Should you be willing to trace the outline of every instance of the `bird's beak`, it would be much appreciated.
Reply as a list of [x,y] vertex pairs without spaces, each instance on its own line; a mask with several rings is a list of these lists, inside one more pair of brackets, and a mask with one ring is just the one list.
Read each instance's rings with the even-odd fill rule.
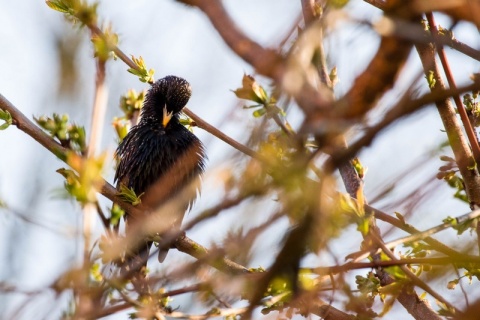
[[166,127],[169,122],[173,116],[173,114],[172,112],[168,112],[166,106],[165,106],[163,110],[163,122],[162,120],[163,127]]

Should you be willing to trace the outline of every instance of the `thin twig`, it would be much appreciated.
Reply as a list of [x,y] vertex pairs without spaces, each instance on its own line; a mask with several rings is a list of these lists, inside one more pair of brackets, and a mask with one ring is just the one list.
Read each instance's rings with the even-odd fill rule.
[[208,132],[236,149],[249,156],[258,159],[262,159],[260,155],[246,146],[238,142],[225,134],[204,120],[187,108],[183,108],[183,112],[188,116],[195,122],[198,127]]
[[401,265],[447,265],[451,264],[456,266],[465,263],[471,263],[480,264],[480,258],[475,256],[464,256],[457,259],[453,259],[449,257],[415,258],[414,258],[380,261],[362,262],[348,262],[342,265],[339,265],[327,267],[304,268],[303,270],[321,275],[343,273],[351,270],[394,266]]

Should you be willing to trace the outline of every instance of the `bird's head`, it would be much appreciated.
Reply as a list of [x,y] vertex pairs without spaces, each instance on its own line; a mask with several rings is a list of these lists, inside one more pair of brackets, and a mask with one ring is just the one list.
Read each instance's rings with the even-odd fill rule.
[[189,83],[185,79],[170,75],[156,81],[147,93],[144,105],[144,112],[154,112],[157,116],[161,116],[163,125],[166,126],[172,117],[183,109],[191,97],[191,88]]

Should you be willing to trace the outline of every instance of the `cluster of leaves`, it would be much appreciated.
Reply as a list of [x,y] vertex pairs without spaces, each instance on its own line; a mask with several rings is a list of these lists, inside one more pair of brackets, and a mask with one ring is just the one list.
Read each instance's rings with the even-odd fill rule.
[[357,225],[357,230],[365,237],[369,232],[371,223],[372,215],[365,213],[365,201],[363,193],[363,189],[364,188],[360,187],[357,193],[357,202],[353,199],[347,194],[340,194],[337,202],[339,208],[341,212],[350,216]]
[[[97,15],[98,1],[91,4],[83,0],[47,0],[46,4],[54,10],[64,13],[66,18],[74,24],[79,24],[80,27],[87,26],[91,28],[96,28],[97,24]],[[104,62],[111,58],[117,58],[113,52],[118,43],[118,35],[112,31],[112,27],[109,25],[104,27],[101,33],[95,32],[99,29],[93,29],[91,41],[92,41],[94,50],[94,56],[98,58],[99,60]]]
[[363,166],[359,159],[356,157],[355,157],[350,161],[352,165],[357,173],[360,179],[363,179],[365,176],[368,170],[368,168]]
[[52,138],[56,138],[60,143],[63,146],[75,151],[79,152],[83,154],[86,152],[86,136],[84,127],[78,126],[75,124],[69,124],[68,121],[69,120],[68,115],[59,115],[54,113],[52,117],[42,116],[38,118],[34,118],[38,125],[42,128],[49,133]]
[[[427,244],[421,241],[416,241],[404,244],[404,247],[410,248],[403,254],[399,254],[401,259],[426,258],[430,253],[431,247]],[[419,264],[415,266],[410,265],[406,265],[412,272],[418,276],[423,272],[428,272],[432,270],[432,266],[429,264]],[[402,273],[403,275],[403,270]]]
[[120,186],[120,190],[119,195],[123,201],[130,203],[133,205],[137,205],[141,203],[141,199],[140,199],[143,194],[142,192],[140,195],[136,195],[135,191],[131,188],[126,187],[125,185],[121,184]]
[[[106,153],[104,153],[97,158],[95,157],[91,157],[84,159],[73,153],[68,153],[66,162],[73,168],[75,168],[75,171],[62,168],[57,170],[66,180],[64,185],[69,195],[73,196],[78,201],[83,204],[96,202],[96,194],[100,189],[103,183],[102,174],[101,174],[106,157]],[[78,175],[74,172],[77,171]]]
[[472,94],[465,94],[463,97],[463,103],[468,114],[471,120],[472,124],[476,127],[480,126],[480,114],[479,103],[477,100],[479,93],[480,92],[472,92]]
[[95,25],[97,21],[97,13],[98,3],[96,2],[89,4],[84,0],[47,0],[46,3],[51,9],[64,13],[68,20],[72,21],[75,24],[79,22],[81,26],[89,25],[87,26]]
[[101,61],[106,61],[111,58],[117,59],[113,51],[116,46],[117,46],[118,42],[118,34],[114,33],[110,24],[107,27],[103,28],[103,35],[93,34],[91,40],[93,44],[94,52],[94,56],[98,58]]
[[356,313],[358,319],[370,319],[378,316],[376,312],[372,309],[375,297],[379,295],[379,290],[381,287],[380,281],[373,272],[368,272],[366,277],[357,274],[355,282],[360,293],[361,294],[357,295],[352,293],[349,287],[345,288],[346,293],[349,297],[349,299],[345,306],[346,310],[350,310]]
[[[399,266],[392,266],[383,269],[396,280],[390,284],[382,286],[380,281],[372,271],[368,272],[366,277],[359,275],[356,276],[356,283],[361,295],[350,299],[349,304],[352,304],[357,307],[354,309],[350,306],[349,308],[359,313],[359,315],[366,316],[377,316],[372,308],[375,298],[378,297],[383,304],[383,309],[378,316],[383,316],[389,312],[398,296],[406,287],[409,280],[405,274]],[[382,253],[379,258],[383,261],[388,261],[389,257]]]
[[269,96],[264,88],[258,84],[253,76],[244,74],[242,81],[242,87],[237,89],[233,91],[238,98],[255,102],[255,105],[244,106],[245,109],[254,109],[253,116],[258,118],[264,116],[264,115],[279,114],[283,116],[285,115],[283,110],[276,105],[276,100],[273,96]]
[[439,171],[436,175],[437,179],[442,179],[446,181],[450,187],[456,190],[454,194],[454,197],[468,203],[468,198],[466,194],[464,183],[463,179],[459,176],[458,171],[459,171],[455,159],[448,156],[441,156],[440,159],[447,163],[440,167]]
[[4,120],[2,121],[6,122],[1,125],[0,126],[0,130],[4,130],[10,126],[12,124],[13,120],[11,114],[7,111],[0,109],[0,120]]
[[403,247],[409,248],[405,254],[401,256],[403,257],[410,258],[423,258],[430,254],[431,246],[421,241],[416,241],[414,242],[405,243]]
[[147,69],[146,65],[142,57],[136,58],[132,54],[132,59],[134,63],[136,66],[136,68],[129,68],[127,71],[137,76],[138,76],[140,81],[146,83],[150,83],[150,84],[154,83],[154,69]]
[[455,289],[457,285],[460,281],[463,277],[464,278],[468,279],[470,285],[471,285],[474,277],[479,281],[480,279],[480,269],[477,264],[473,263],[469,263],[467,264],[462,264],[461,267],[465,269],[463,275],[448,282],[447,287],[447,288],[451,290]]
[[119,117],[115,117],[112,124],[115,130],[120,142],[124,139],[128,132],[130,128],[132,122],[135,122],[135,118],[138,117],[144,101],[146,92],[142,91],[138,93],[134,89],[130,89],[127,93],[120,98],[120,109],[124,112],[123,116]]
[[463,234],[466,230],[476,228],[478,221],[477,219],[471,220],[467,220],[460,222],[459,222],[457,218],[454,218],[449,216],[441,221],[446,224],[450,225],[452,229],[456,230],[458,235],[459,235]]

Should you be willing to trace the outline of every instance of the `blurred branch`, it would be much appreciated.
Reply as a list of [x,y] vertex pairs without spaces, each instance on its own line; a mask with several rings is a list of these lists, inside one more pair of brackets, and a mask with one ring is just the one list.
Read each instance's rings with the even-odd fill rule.
[[475,60],[480,61],[480,51],[460,41],[454,37],[453,32],[445,32],[441,34],[439,33],[434,37],[431,32],[426,31],[425,28],[417,23],[408,22],[403,20],[393,18],[383,17],[381,19],[373,23],[362,20],[357,22],[368,25],[381,35],[391,35],[396,36],[414,43],[422,43],[427,44],[433,42],[441,45],[445,45]]
[[0,210],[4,210],[11,213],[13,216],[29,224],[42,228],[58,235],[66,236],[70,236],[70,234],[55,227],[59,227],[57,226],[51,226],[47,224],[44,223],[44,221],[38,221],[34,219],[28,215],[18,210],[9,207],[5,207],[0,209]]
[[236,25],[229,16],[222,4],[221,0],[212,0],[208,1],[196,0],[176,0],[192,6],[196,6],[206,14],[219,34],[223,38],[225,42],[237,55],[256,68],[259,73],[274,79],[278,79],[283,72],[284,64],[284,58],[271,49],[265,49],[257,43],[246,36]]
[[399,99],[399,102],[388,111],[380,122],[372,126],[365,129],[365,134],[347,148],[345,149],[340,149],[332,153],[329,161],[332,162],[328,166],[336,167],[356,155],[362,148],[371,144],[379,132],[383,130],[398,120],[427,106],[432,103],[439,103],[452,96],[467,92],[478,90],[480,89],[480,82],[476,82],[459,88],[452,89],[438,90],[426,94],[419,98],[413,100],[409,98],[410,92],[406,92],[403,97]]
[[356,318],[354,316],[347,313],[341,311],[330,304],[322,301],[318,298],[313,304],[312,308],[312,312],[320,317],[324,320],[351,320]]
[[[332,111],[334,115],[343,119],[350,118],[361,117],[375,105],[378,100],[394,85],[395,81],[411,51],[412,47],[411,42],[391,34],[382,36],[378,50],[366,68],[355,80],[352,86],[346,95],[338,101],[337,106]],[[407,21],[415,21],[419,20],[419,16],[402,10],[403,5],[402,1],[391,0],[386,3],[386,11],[388,8],[388,15]]]
[[[284,88],[284,81],[288,73],[286,66],[288,66],[286,59],[274,50],[264,48],[260,45],[245,35],[235,24],[226,11],[220,0],[200,1],[202,0],[178,0],[176,1],[197,7],[205,13],[210,20],[212,24],[224,41],[238,56],[255,68],[257,72],[274,80],[278,84]],[[291,90],[298,104],[304,111],[307,116],[327,110],[331,107],[331,99],[318,93],[316,89],[306,83],[304,79],[300,79],[302,83],[296,84],[301,90]]]

